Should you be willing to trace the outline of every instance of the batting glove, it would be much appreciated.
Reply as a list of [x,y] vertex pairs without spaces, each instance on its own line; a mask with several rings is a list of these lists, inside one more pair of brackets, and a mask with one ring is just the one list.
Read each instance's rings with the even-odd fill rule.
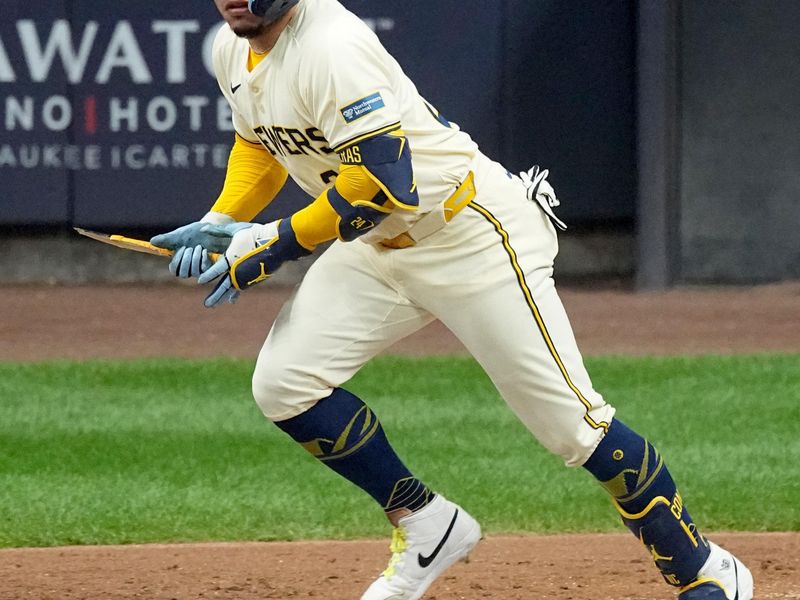
[[209,252],[221,253],[226,250],[230,242],[231,236],[224,237],[217,235],[213,235],[203,229],[209,225],[209,222],[199,221],[178,228],[170,232],[154,236],[149,242],[158,247],[176,251],[182,247],[192,247],[201,246]]
[[[266,280],[276,272],[284,262],[297,259],[311,252],[299,244],[291,227],[289,218],[262,225],[249,224],[248,228],[235,231],[227,251],[211,268],[200,276],[198,283],[207,283],[221,276],[214,289],[205,299],[204,306],[211,308],[225,302],[234,303],[239,296],[239,292]],[[222,230],[230,232],[235,225],[221,226]],[[208,231],[212,231],[220,226],[208,226]]]
[[528,200],[537,202],[551,220],[555,226],[563,231],[567,229],[566,224],[557,217],[553,212],[553,208],[560,206],[560,202],[557,198],[554,189],[546,179],[550,173],[547,169],[541,170],[537,165],[535,165],[526,172],[521,172],[519,175],[526,189],[526,193]]
[[200,245],[192,247],[182,246],[175,251],[170,262],[169,267],[170,273],[180,278],[186,278],[197,277],[211,267],[212,263],[208,255],[208,251]]
[[[183,226],[173,231],[153,237],[150,242],[156,246],[174,251],[169,267],[170,272],[177,277],[182,278],[197,277],[211,267],[212,262],[208,256],[209,252],[223,253],[230,244],[233,233],[223,232],[218,230],[208,231],[209,218],[217,220],[230,217],[216,213],[209,213],[203,220]],[[230,225],[237,225],[231,230],[235,232],[239,228],[250,226],[250,224],[236,223]]]

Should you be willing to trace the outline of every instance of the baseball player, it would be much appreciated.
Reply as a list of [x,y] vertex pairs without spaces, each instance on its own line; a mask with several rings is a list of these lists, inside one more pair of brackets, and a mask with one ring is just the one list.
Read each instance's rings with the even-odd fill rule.
[[[568,466],[585,468],[605,487],[624,522],[649,551],[667,582],[679,588],[679,600],[750,600],[753,596],[753,576],[735,556],[704,538],[690,516],[659,451],[615,416],[615,411],[592,386],[552,279],[557,244],[554,191],[538,167],[518,177],[482,154],[470,137],[427,102],[367,26],[335,0],[214,0],[228,26],[221,29],[213,47],[213,61],[220,88],[231,105],[236,134],[223,190],[209,212],[199,221],[154,238],[153,244],[176,251],[169,268],[175,275],[217,283],[204,302],[209,308],[234,301],[241,292],[269,278],[284,263],[310,254],[331,240],[278,316],[260,353],[253,377],[253,394],[264,415],[316,458],[375,498],[394,527],[389,565],[363,594],[362,600],[416,600],[447,567],[468,556],[481,538],[481,527],[468,512],[419,480],[394,452],[376,415],[362,400],[342,387],[368,360],[398,340],[438,318],[454,332],[484,368],[507,403],[534,436]],[[314,200],[290,216],[264,225],[250,222],[279,191],[289,174]],[[212,266],[209,251],[225,253]]]

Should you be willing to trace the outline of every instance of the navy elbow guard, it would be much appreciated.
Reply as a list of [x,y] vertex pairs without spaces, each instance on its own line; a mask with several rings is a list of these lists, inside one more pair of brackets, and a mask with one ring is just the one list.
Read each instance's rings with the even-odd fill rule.
[[337,224],[337,233],[339,238],[344,241],[351,241],[366,233],[380,223],[392,211],[391,207],[382,206],[389,201],[382,191],[370,201],[356,201],[351,203],[344,198],[334,186],[328,190],[327,195],[328,201],[339,216],[339,220]]
[[407,139],[397,127],[395,130],[380,134],[362,141],[357,140],[337,151],[342,164],[363,166],[369,175],[389,199],[400,208],[415,210],[420,204],[412,165],[411,152]]

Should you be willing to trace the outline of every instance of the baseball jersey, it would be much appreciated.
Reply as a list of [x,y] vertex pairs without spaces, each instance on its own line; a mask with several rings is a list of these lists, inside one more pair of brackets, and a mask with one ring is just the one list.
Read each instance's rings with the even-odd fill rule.
[[332,184],[341,164],[337,152],[350,144],[401,126],[409,142],[420,202],[418,211],[396,211],[361,239],[368,241],[390,237],[404,231],[423,214],[442,203],[464,179],[478,150],[474,141],[456,125],[448,122],[421,96],[412,82],[366,24],[335,0],[302,0],[295,15],[268,55],[250,72],[247,67],[249,42],[235,35],[228,26],[221,27],[213,47],[213,64],[221,90],[231,106],[235,131],[246,140],[262,144],[287,170],[296,183],[312,197],[317,197]]

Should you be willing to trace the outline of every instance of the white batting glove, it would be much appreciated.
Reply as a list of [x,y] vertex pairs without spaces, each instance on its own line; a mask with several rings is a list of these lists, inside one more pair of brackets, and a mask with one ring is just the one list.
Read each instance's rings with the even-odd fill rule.
[[205,307],[212,308],[226,302],[235,303],[240,293],[233,285],[230,274],[230,268],[236,261],[256,248],[272,242],[278,235],[278,220],[267,224],[238,223],[220,226],[216,225],[208,225],[203,229],[204,233],[223,237],[232,235],[228,248],[220,259],[199,277],[198,283],[203,284],[210,282],[217,278],[222,277],[204,302]]
[[551,220],[555,226],[563,231],[567,229],[566,224],[557,217],[553,212],[553,208],[560,206],[560,202],[557,198],[554,189],[546,179],[549,174],[548,169],[540,170],[539,165],[535,165],[526,172],[521,172],[519,175],[526,188],[526,194],[528,199],[537,203],[544,211]]

